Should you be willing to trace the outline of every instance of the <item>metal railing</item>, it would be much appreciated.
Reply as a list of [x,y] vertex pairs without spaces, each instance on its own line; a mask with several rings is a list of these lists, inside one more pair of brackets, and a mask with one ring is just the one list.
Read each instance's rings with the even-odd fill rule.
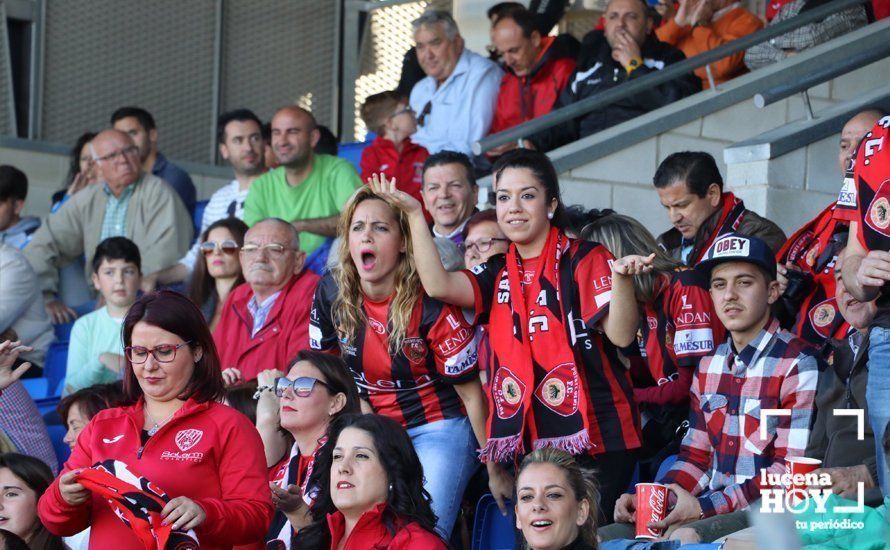
[[[819,21],[833,14],[866,2],[869,0],[834,0],[826,4],[722,45],[718,47],[671,65],[660,71],[656,71],[553,111],[547,114],[503,131],[486,137],[473,144],[473,152],[478,155],[501,145],[516,141],[573,119],[679,77],[724,58],[808,24]],[[718,92],[718,89],[712,87],[711,91]]]

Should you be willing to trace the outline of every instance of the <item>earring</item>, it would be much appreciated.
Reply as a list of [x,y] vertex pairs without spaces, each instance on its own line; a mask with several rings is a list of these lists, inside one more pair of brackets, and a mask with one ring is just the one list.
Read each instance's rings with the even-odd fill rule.
[[392,483],[390,483],[388,488],[390,493],[391,491],[392,493],[393,487]]
[[551,212],[550,211],[547,215],[547,218],[550,220],[552,220],[554,214]]

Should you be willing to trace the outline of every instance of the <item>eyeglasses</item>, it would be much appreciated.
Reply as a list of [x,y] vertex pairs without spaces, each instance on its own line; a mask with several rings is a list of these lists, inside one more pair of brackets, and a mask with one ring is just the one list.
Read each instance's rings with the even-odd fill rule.
[[432,104],[429,100],[425,105],[418,117],[417,120],[418,125],[424,126],[427,116],[429,116],[431,112]]
[[150,353],[158,363],[171,363],[175,358],[177,350],[185,346],[190,345],[192,341],[188,341],[177,345],[166,344],[162,344],[151,349],[140,346],[129,346],[124,349],[127,359],[134,364],[141,364],[145,363]]
[[266,251],[270,257],[277,258],[281,257],[288,251],[292,251],[293,249],[279,243],[270,243],[260,246],[253,244],[246,244],[241,247],[241,254],[247,257],[251,257],[257,255],[262,251]]
[[399,110],[390,115],[389,118],[394,118],[403,114],[408,113],[412,113],[414,112],[413,108],[409,105]]
[[98,162],[111,162],[115,161],[119,158],[132,156],[138,153],[138,148],[135,146],[130,146],[116,152],[100,157],[95,157],[94,160]]
[[460,247],[464,252],[474,248],[479,252],[482,253],[489,251],[495,242],[509,242],[509,240],[505,238],[483,238],[475,242],[465,243]]
[[216,250],[217,250],[226,255],[233,255],[237,253],[240,248],[236,242],[232,240],[225,240],[220,242],[210,241],[206,241],[201,244],[200,248],[204,255],[210,255]]
[[292,381],[284,377],[278,377],[275,382],[275,393],[278,398],[282,398],[289,387],[297,397],[305,398],[310,396],[316,384],[321,384],[334,394],[334,391],[330,385],[321,380],[310,377],[300,377]]

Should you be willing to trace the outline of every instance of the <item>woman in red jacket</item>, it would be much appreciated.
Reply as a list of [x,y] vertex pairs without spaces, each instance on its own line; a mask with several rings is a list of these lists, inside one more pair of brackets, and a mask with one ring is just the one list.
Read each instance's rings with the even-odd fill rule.
[[369,414],[365,415],[344,415],[331,424],[328,443],[320,450],[316,459],[317,469],[309,483],[321,488],[312,511],[313,523],[300,531],[291,547],[297,548],[348,550],[386,549],[391,550],[445,550],[446,544],[435,532],[436,519],[430,505],[430,496],[423,487],[423,469],[410,437],[398,422],[382,415]]
[[[124,376],[124,392],[131,405],[100,411],[81,432],[66,467],[39,501],[38,512],[45,526],[56,535],[72,535],[91,525],[90,548],[142,549],[140,537],[151,536],[162,530],[160,518],[175,531],[193,530],[202,548],[224,548],[261,541],[273,516],[262,443],[255,428],[245,416],[219,402],[224,392],[217,350],[200,310],[185,296],[164,290],[142,296],[130,309],[124,321],[123,334],[127,364]],[[108,482],[108,486],[128,482],[147,499],[129,510],[135,516],[125,523],[118,514],[128,503],[118,503],[116,511],[108,503],[109,492],[93,494],[83,484],[111,471],[128,473]],[[160,511],[142,503],[154,496],[168,501]]]

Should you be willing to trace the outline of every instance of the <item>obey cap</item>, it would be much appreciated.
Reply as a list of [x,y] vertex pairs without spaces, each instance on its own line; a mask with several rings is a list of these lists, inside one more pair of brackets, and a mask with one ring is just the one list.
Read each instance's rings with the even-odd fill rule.
[[728,233],[717,238],[703,258],[694,268],[708,275],[717,264],[728,262],[745,262],[752,263],[764,269],[771,276],[772,280],[776,279],[777,272],[775,255],[766,243],[757,237],[735,233]]

